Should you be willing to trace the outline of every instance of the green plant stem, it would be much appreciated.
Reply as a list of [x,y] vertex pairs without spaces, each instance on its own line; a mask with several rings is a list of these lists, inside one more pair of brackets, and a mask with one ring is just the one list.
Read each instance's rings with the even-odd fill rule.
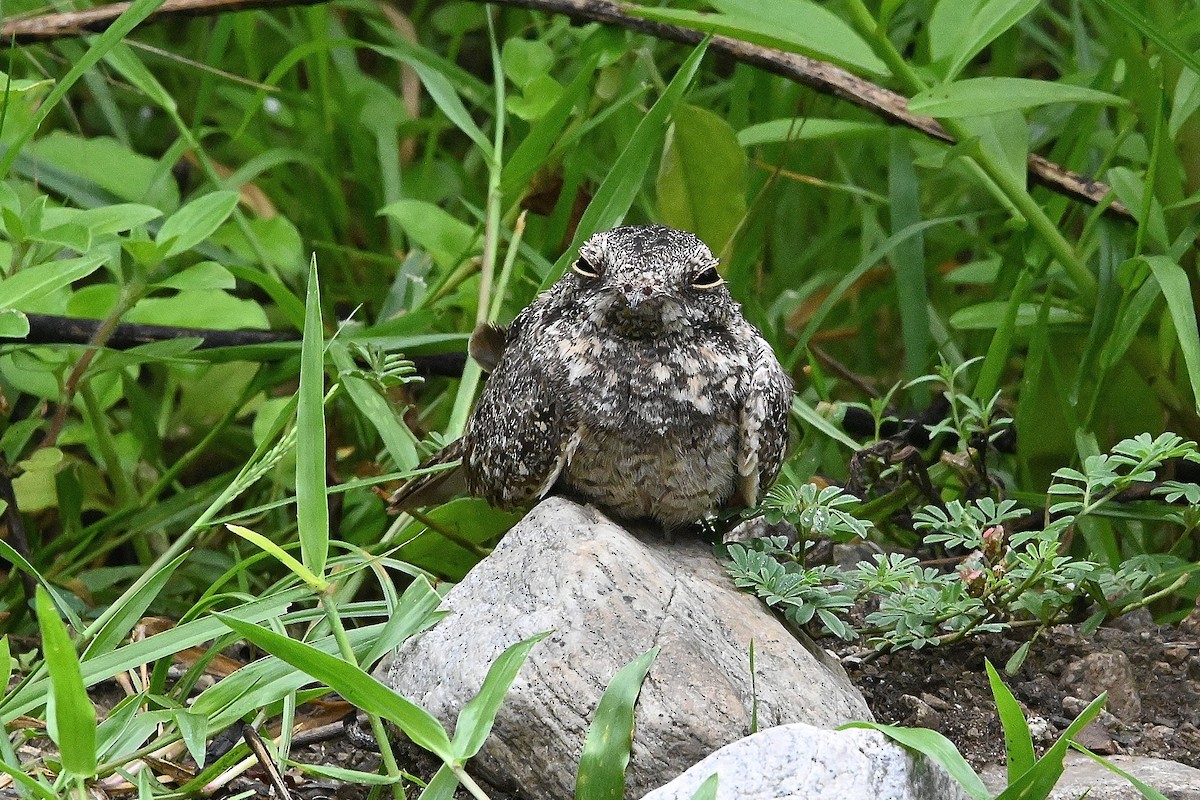
[[1191,571],[1181,575],[1170,585],[1127,606],[1121,607],[1117,610],[1117,616],[1123,615],[1147,606],[1152,603],[1181,589],[1188,583],[1191,578]]
[[[377,741],[387,777],[392,781],[391,786],[395,800],[404,800],[405,796],[401,771],[396,760],[386,728],[381,717],[370,712],[366,712],[373,734]],[[342,657],[348,663],[358,665],[357,659],[337,609],[336,602],[329,593],[321,593],[320,598],[321,605]]]
[[[495,92],[495,115],[492,153],[488,154],[489,172],[488,192],[485,210],[485,223],[479,295],[476,317],[476,325],[487,323],[491,304],[491,293],[499,245],[502,195],[501,189],[505,116],[504,75],[496,40],[493,10],[489,5],[487,12],[489,36],[492,57]],[[460,436],[463,432],[482,374],[479,365],[472,360],[468,360],[455,400],[447,430],[449,436]]]
[[460,782],[468,791],[471,795],[479,800],[490,800],[489,796],[478,785],[469,775],[462,765],[451,765],[451,769]]
[[[979,147],[969,157],[997,187],[1003,195],[1021,214],[1043,240],[1088,302],[1094,301],[1097,293],[1097,281],[1070,244],[1017,177],[994,157]],[[861,0],[847,0],[846,5],[853,23],[868,40],[876,53],[911,94],[917,94],[929,87],[895,47],[884,29],[871,14]],[[974,135],[957,119],[941,117],[940,122],[946,130],[960,142],[968,142]]]
[[136,501],[136,494],[130,478],[121,463],[116,446],[93,388],[90,383],[84,382],[79,387],[79,395],[83,402],[90,429],[94,432],[96,445],[108,473],[112,481],[118,502],[122,506],[129,505]]

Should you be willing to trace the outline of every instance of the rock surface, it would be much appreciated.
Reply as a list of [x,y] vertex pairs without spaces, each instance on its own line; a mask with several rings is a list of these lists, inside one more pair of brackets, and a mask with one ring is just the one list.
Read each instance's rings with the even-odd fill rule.
[[[795,636],[755,599],[737,591],[706,543],[690,539],[667,545],[657,533],[639,539],[594,510],[560,497],[541,502],[445,599],[451,613],[433,629],[409,641],[380,669],[382,680],[451,726],[461,708],[477,691],[490,664],[508,646],[544,630],[556,632],[534,648],[505,701],[492,734],[470,768],[498,788],[532,798],[572,798],[579,757],[592,714],[607,684],[620,668],[655,645],[661,649],[640,694],[627,797],[639,797],[716,750],[749,734],[755,709],[760,729],[797,721],[827,728],[872,715],[836,660],[805,638]],[[756,658],[756,684],[752,686],[749,653],[753,641]]]
[[942,768],[896,744],[877,731],[861,729],[828,731],[800,723],[764,730],[718,750],[668,784],[646,795],[644,800],[690,800],[698,788],[714,773],[718,775],[717,800],[798,800],[833,798],[840,800],[964,800],[968,796]]
[[[1142,800],[1143,795],[1128,781],[1082,754],[1072,752],[1066,756],[1064,774],[1054,789],[1048,796],[1048,800],[1076,800],[1086,794],[1087,800]],[[1172,800],[1200,800],[1200,770],[1173,761],[1137,756],[1110,756],[1108,760]],[[1006,785],[1002,766],[984,770],[982,778],[991,791],[998,792]]]

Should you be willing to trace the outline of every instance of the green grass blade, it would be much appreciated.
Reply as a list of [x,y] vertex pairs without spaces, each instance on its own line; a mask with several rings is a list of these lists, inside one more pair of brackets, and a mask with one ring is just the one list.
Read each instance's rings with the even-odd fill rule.
[[113,650],[133,628],[142,617],[146,610],[190,553],[188,550],[157,570],[151,579],[128,597],[123,596],[118,600],[120,604],[116,614],[109,619],[88,644],[82,655],[85,660],[97,654]]
[[1063,760],[1073,738],[1099,714],[1106,700],[1106,693],[1095,700],[1073,721],[1049,750],[1026,772],[994,799],[997,800],[1039,800],[1046,797],[1062,775],[1063,769]]
[[511,685],[533,646],[552,633],[548,631],[524,640],[506,649],[490,667],[479,691],[463,708],[457,720],[452,748],[460,763],[467,761],[479,751],[491,730],[496,715]]
[[347,373],[355,369],[354,363],[345,346],[338,341],[330,345],[330,354],[336,367],[341,374],[339,379],[350,398],[361,414],[376,430],[398,469],[405,470],[416,468],[420,460],[417,452],[415,436],[404,425],[399,416],[389,403],[367,380]]
[[1130,6],[1125,0],[1099,0],[1100,4],[1107,7],[1114,12],[1123,20],[1148,39],[1179,60],[1194,72],[1200,74],[1200,58],[1177,43],[1166,33],[1151,24],[1148,15]]
[[598,705],[586,738],[578,769],[575,800],[620,800],[625,797],[627,767],[633,740],[635,706],[646,676],[660,649],[655,647],[640,656],[621,669],[613,678]]
[[1188,373],[1193,395],[1193,402],[1200,404],[1200,337],[1188,276],[1181,266],[1166,256],[1149,256],[1142,259],[1148,264],[1165,297]]
[[718,784],[719,777],[716,772],[707,778],[698,788],[692,796],[692,800],[716,800],[717,796]]
[[0,697],[7,693],[10,680],[13,672],[14,662],[11,656],[10,643],[7,635],[0,638]]
[[43,800],[60,800],[60,796],[50,788],[39,782],[19,769],[0,760],[0,772],[9,775],[20,786],[32,793],[32,795]]
[[923,754],[943,767],[964,789],[975,800],[989,800],[991,795],[978,776],[948,739],[935,731],[922,728],[906,728],[865,721],[851,723],[841,726],[838,730],[850,728],[862,728],[878,730],[894,741],[905,747]]
[[419,796],[418,800],[453,800],[459,784],[457,777],[451,768],[444,764],[429,782]]
[[431,625],[447,613],[438,611],[442,599],[424,576],[419,576],[409,584],[399,599],[397,606],[388,617],[378,643],[364,656],[363,663],[374,663],[395,647],[395,643],[403,641],[418,632]]
[[83,57],[76,61],[68,72],[54,87],[42,102],[29,123],[13,140],[0,160],[0,177],[7,176],[14,162],[25,144],[29,142],[40,126],[80,78],[139,24],[143,21],[161,5],[164,0],[134,0],[128,8],[101,34],[94,40]]
[[43,652],[53,689],[54,705],[54,720],[64,772],[77,776],[91,777],[96,771],[96,713],[86,691],[77,654],[66,627],[58,615],[58,611],[46,590],[39,585],[36,597],[37,615],[42,634]]
[[326,437],[324,413],[324,338],[320,307],[320,294],[315,254],[310,262],[306,300],[297,413],[296,478],[298,532],[304,565],[322,580],[328,551],[329,525],[326,476]]
[[581,218],[571,245],[562,255],[541,284],[543,289],[557,281],[573,258],[579,245],[593,233],[614,227],[622,221],[642,186],[645,175],[662,141],[671,114],[695,76],[708,46],[707,38],[686,59],[659,98],[639,122],[627,144],[612,166]]
[[1072,743],[1072,747],[1126,780],[1132,785],[1148,800],[1168,800],[1167,797],[1139,779],[1103,757],[1076,743]]
[[1006,748],[1008,780],[1010,784],[1027,771],[1033,767],[1036,759],[1029,727],[1016,698],[1003,682],[990,661],[985,660],[985,666],[1000,720],[1004,731]]
[[217,617],[232,630],[283,661],[335,690],[351,703],[371,713],[375,713],[393,722],[415,743],[450,764],[455,759],[456,751],[440,722],[428,712],[388,688],[359,667],[323,652],[312,646],[219,612]]
[[[929,317],[925,251],[923,235],[917,234],[897,244],[890,259],[895,272],[902,340],[904,344],[905,376],[910,380],[922,374],[928,365],[932,346]],[[889,206],[892,230],[901,230],[921,220],[920,185],[914,164],[914,154],[905,136],[892,133],[889,161]]]

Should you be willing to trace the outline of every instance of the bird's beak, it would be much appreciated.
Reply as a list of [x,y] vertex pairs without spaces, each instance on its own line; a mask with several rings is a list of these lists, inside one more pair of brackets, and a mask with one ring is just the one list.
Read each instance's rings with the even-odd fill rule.
[[636,283],[627,283],[620,285],[621,293],[630,309],[634,310],[644,303],[663,294],[661,287],[654,283],[648,281]]

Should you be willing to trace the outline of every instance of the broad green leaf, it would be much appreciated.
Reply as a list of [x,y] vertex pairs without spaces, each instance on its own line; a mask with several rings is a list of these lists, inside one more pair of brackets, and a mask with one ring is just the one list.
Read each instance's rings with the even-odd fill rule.
[[157,569],[153,576],[130,595],[120,598],[117,610],[93,637],[82,654],[82,659],[86,660],[98,654],[112,651],[135,626],[180,565],[191,552],[187,551]]
[[633,740],[636,702],[647,674],[660,649],[655,647],[640,656],[621,669],[614,677],[605,691],[597,707],[585,741],[578,768],[576,787],[576,800],[622,800],[626,794],[626,772]]
[[548,630],[508,647],[490,667],[479,691],[462,709],[456,723],[452,748],[458,762],[464,763],[478,753],[490,732],[499,709],[520,668],[524,663],[531,649],[552,633]]
[[[992,42],[1026,16],[1038,6],[1038,0],[987,0],[977,8],[970,21],[947,70],[946,79],[953,80],[967,63]],[[955,0],[941,0],[945,2],[955,2]]]
[[[1009,305],[1006,301],[993,301],[974,305],[963,308],[951,315],[949,322],[950,326],[959,330],[993,330],[1003,324]],[[1050,307],[1048,320],[1052,324],[1081,323],[1087,319],[1079,312],[1059,307]],[[1017,328],[1026,328],[1034,325],[1037,319],[1039,306],[1037,303],[1023,303],[1018,306],[1015,324]]]
[[191,201],[174,213],[164,222],[155,239],[160,248],[166,248],[163,257],[167,258],[186,251],[207,239],[234,211],[238,201],[237,192],[221,190],[210,193]]
[[656,183],[659,215],[665,224],[694,233],[716,253],[721,252],[746,213],[746,155],[731,126],[711,110],[681,103],[672,114],[673,123],[668,132]]
[[375,713],[393,722],[417,745],[435,754],[445,762],[452,763],[456,757],[456,751],[438,720],[426,711],[388,688],[360,668],[308,645],[261,627],[241,621],[222,613],[216,613],[217,617],[231,629],[263,649],[338,692],[349,702],[371,713]]
[[[402,542],[396,553],[396,557],[419,568],[432,570],[452,580],[460,580],[481,559],[480,547],[507,531],[520,519],[519,514],[492,507],[482,498],[460,497],[427,511],[425,516],[438,528],[423,530],[419,527],[410,538]],[[453,539],[446,538],[443,532],[457,532],[458,536]]]
[[560,83],[548,75],[543,75],[529,82],[522,90],[521,95],[509,95],[506,100],[508,110],[518,118],[528,121],[538,119],[551,111],[562,96],[565,89]]
[[453,269],[477,247],[478,236],[473,228],[434,204],[419,200],[405,199],[388,205],[379,210],[379,214],[391,216],[398,221],[409,238],[428,252],[437,264],[445,269]]
[[959,146],[970,152],[971,148],[979,148],[992,157],[993,161],[1007,170],[1014,183],[1024,187],[1027,181],[1029,146],[1029,125],[1023,114],[1018,111],[1008,110],[985,116],[964,117],[959,120],[959,125],[969,131],[972,139]]
[[72,250],[78,253],[86,253],[91,249],[92,243],[91,232],[84,226],[76,224],[64,224],[51,227],[45,225],[37,230],[29,231],[26,237],[28,241],[48,243]]
[[[244,328],[267,330],[270,324],[262,306],[255,300],[238,298],[223,290],[192,290],[188,289],[171,296],[146,298],[141,300],[125,316],[124,321],[147,324],[230,330]],[[111,303],[105,307],[105,311],[111,309]]]
[[74,259],[53,261],[27,268],[10,277],[0,280],[0,308],[14,308],[38,299],[89,275],[108,259],[108,254],[101,252],[96,252]]
[[44,225],[56,225],[72,222],[84,226],[95,236],[124,232],[143,225],[163,215],[157,208],[145,205],[130,203],[118,203],[95,208],[83,209],[61,208],[47,208],[43,218]]
[[515,38],[511,38],[503,43],[501,61],[505,76],[517,86],[523,89],[536,79],[547,75],[555,60],[554,51],[544,41]]
[[808,0],[795,0],[765,4],[754,0],[713,0],[712,5],[722,13],[699,12],[681,9],[651,8],[644,6],[627,6],[627,12],[638,17],[674,24],[708,33],[724,35],[745,41],[834,62],[856,71],[882,76],[888,74],[887,66],[849,25],[831,11]]
[[227,290],[236,288],[236,280],[231,272],[219,263],[211,261],[205,261],[189,267],[154,284],[156,287],[183,290]]
[[544,279],[542,285],[543,290],[557,281],[576,254],[580,244],[595,232],[610,229],[620,224],[642,186],[643,180],[664,133],[669,117],[694,78],[708,46],[708,39],[696,47],[676,72],[671,81],[655,103],[639,122],[628,142],[599,187],[577,225],[574,239]]
[[927,34],[929,42],[929,55],[931,62],[938,62],[949,57],[954,51],[965,34],[972,19],[976,14],[979,7],[986,0],[940,0],[934,8],[927,25]]
[[1180,265],[1165,256],[1149,256],[1141,258],[1150,268],[1166,300],[1188,373],[1193,395],[1193,402],[1200,404],[1200,339],[1188,275]]
[[910,112],[937,117],[951,118],[988,115],[1002,111],[1023,109],[1055,103],[1093,103],[1105,105],[1128,105],[1128,101],[1116,95],[1084,87],[1046,81],[1007,77],[982,77],[966,79],[933,87],[913,97],[908,104]]
[[1175,140],[1184,123],[1200,108],[1200,75],[1190,69],[1182,69],[1180,73],[1173,92],[1168,125],[1168,134],[1171,140]]
[[322,589],[329,542],[329,524],[326,476],[327,446],[324,412],[324,334],[320,305],[320,292],[315,254],[310,261],[306,303],[306,313],[302,344],[296,427],[296,482],[298,533],[304,565],[319,579]]
[[501,190],[506,197],[522,190],[537,171],[546,165],[546,160],[553,146],[563,134],[566,123],[577,104],[581,102],[591,87],[597,62],[594,56],[581,64],[577,75],[565,89],[556,104],[532,124],[529,131],[505,164],[501,182]]
[[1012,782],[1032,767],[1036,759],[1030,730],[1019,704],[1013,694],[1003,682],[990,661],[985,659],[985,666],[998,713],[1004,732],[1006,748],[1008,782]]
[[889,131],[887,126],[875,123],[833,119],[797,117],[772,120],[748,126],[737,132],[737,140],[740,145],[747,147],[762,144],[796,141],[808,141],[864,135],[877,135]]
[[43,651],[47,669],[53,688],[54,722],[63,770],[76,776],[91,777],[96,771],[96,711],[88,697],[74,645],[54,603],[44,588],[38,585],[36,595],[38,623],[42,634]]
[[851,722],[837,729],[860,728],[877,730],[903,746],[921,753],[940,765],[961,785],[968,795],[976,800],[989,800],[991,795],[978,776],[949,740],[935,731],[922,728],[907,728],[870,722]]
[[0,310],[0,337],[19,339],[26,337],[30,331],[30,324],[26,313],[9,308]]

